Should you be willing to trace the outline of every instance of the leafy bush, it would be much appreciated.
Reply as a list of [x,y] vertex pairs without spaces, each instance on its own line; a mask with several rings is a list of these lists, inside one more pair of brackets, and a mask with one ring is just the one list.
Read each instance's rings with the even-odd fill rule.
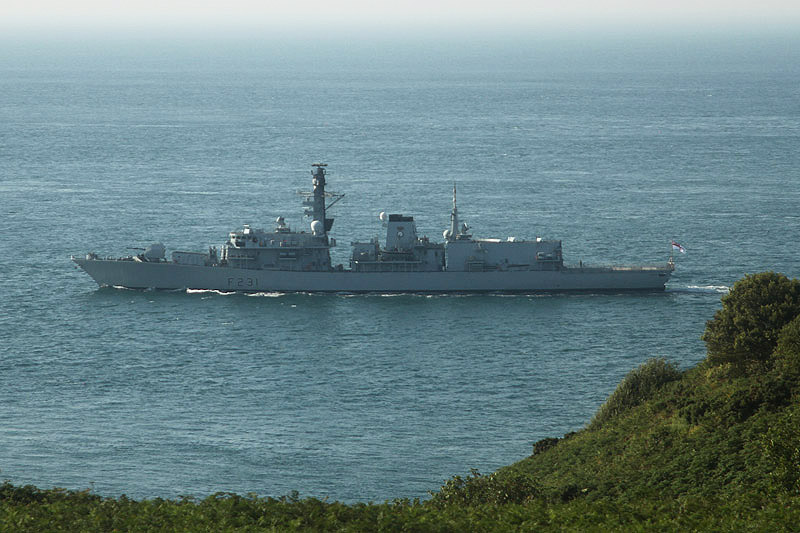
[[764,447],[766,456],[771,466],[770,477],[779,489],[788,491],[800,496],[800,407],[796,406],[792,409],[785,411],[781,417],[771,426],[764,436]]
[[785,379],[796,384],[800,385],[800,315],[781,329],[778,339],[773,355],[775,370],[783,375]]
[[754,414],[760,409],[773,410],[784,407],[790,400],[791,390],[784,380],[778,379],[772,374],[754,376],[750,384],[739,386],[730,391],[727,397],[720,395],[723,401],[715,407],[718,420],[726,424],[734,424],[745,420]]
[[79,531],[87,533],[117,531],[192,533],[200,531],[305,533],[314,532],[360,533],[365,531],[426,533],[534,531],[538,532],[591,531],[615,532],[646,531],[713,531],[721,533],[747,531],[794,531],[800,520],[800,508],[797,497],[786,494],[765,495],[757,490],[733,497],[711,496],[704,498],[680,496],[676,498],[630,498],[594,501],[581,497],[571,498],[566,490],[564,501],[549,502],[539,499],[522,504],[437,507],[417,502],[348,505],[303,498],[294,502],[246,497],[240,499],[216,497],[198,501],[106,499],[86,499],[79,493],[60,491],[40,491],[50,502],[15,503],[0,500],[0,532],[39,533],[43,531]]
[[557,438],[545,438],[538,441],[533,444],[533,455],[537,455],[555,446],[559,443],[561,439]]
[[431,493],[432,497],[431,504],[437,507],[441,507],[453,505],[464,506],[476,506],[486,504],[498,505],[511,504],[519,504],[532,500],[541,494],[541,490],[537,481],[530,475],[518,472],[501,475],[495,473],[485,476],[473,469],[468,477],[455,476],[447,481],[441,488],[439,492]]
[[681,377],[681,373],[674,363],[668,362],[663,358],[652,358],[627,374],[612,394],[600,408],[591,422],[590,427],[597,428],[624,411],[640,404],[651,398],[666,383],[677,380]]
[[777,343],[779,333],[783,327],[800,314],[800,281],[772,272],[764,272],[758,274],[748,275],[735,283],[730,293],[722,298],[722,309],[716,312],[714,318],[707,322],[705,331],[702,337],[707,346],[708,354],[707,360],[709,364],[716,365],[729,362],[734,363],[768,361]]

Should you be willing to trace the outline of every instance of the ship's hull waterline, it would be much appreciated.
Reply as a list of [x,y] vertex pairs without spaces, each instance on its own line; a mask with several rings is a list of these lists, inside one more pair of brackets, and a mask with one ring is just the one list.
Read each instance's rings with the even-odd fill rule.
[[164,290],[197,289],[246,292],[310,292],[389,293],[555,292],[578,291],[663,291],[672,271],[671,265],[647,267],[606,267],[564,268],[552,271],[432,272],[354,272],[350,271],[306,272],[279,270],[259,270],[217,266],[203,266],[183,265],[167,262],[143,262],[115,259],[72,259],[101,286],[112,286],[136,289],[155,289]]

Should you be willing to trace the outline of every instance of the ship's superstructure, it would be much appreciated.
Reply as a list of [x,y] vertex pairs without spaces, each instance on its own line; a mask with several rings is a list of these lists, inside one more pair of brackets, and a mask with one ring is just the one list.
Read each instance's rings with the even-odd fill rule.
[[[328,235],[335,219],[326,217],[327,209],[344,196],[325,191],[326,177],[324,164],[315,164],[313,173],[313,191],[300,193],[304,196],[305,215],[312,219],[310,226],[311,233],[292,231],[283,217],[277,217],[275,229],[270,232],[245,225],[243,229],[231,232],[217,263],[212,255],[207,258],[207,263],[241,269],[276,270],[304,272],[311,271],[331,271],[329,248],[336,243]],[[178,263],[182,263],[181,256],[173,254],[173,260]],[[334,199],[330,204],[326,205],[327,199]]]
[[305,215],[311,219],[310,231],[294,231],[278,216],[272,232],[247,226],[231,233],[219,252],[214,246],[205,253],[174,251],[168,261],[164,246],[157,242],[136,256],[103,260],[93,253],[73,260],[101,285],[137,288],[175,289],[181,288],[256,291],[397,292],[517,292],[585,290],[663,290],[675,265],[670,261],[660,266],[609,267],[566,267],[563,261],[561,240],[480,239],[472,237],[466,224],[459,220],[455,183],[449,228],[443,232],[444,242],[438,243],[418,235],[414,218],[400,214],[379,214],[387,232],[383,247],[377,238],[364,242],[353,242],[349,268],[331,264],[330,248],[337,243],[329,235],[335,219],[328,217],[328,210],[345,195],[326,192],[326,164],[314,164],[312,174],[313,191],[301,192],[304,197]]

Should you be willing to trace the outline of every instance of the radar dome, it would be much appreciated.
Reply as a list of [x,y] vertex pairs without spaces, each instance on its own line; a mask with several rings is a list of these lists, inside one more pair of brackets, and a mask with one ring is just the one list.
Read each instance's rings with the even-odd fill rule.
[[383,222],[386,222],[387,218],[387,216],[386,212],[382,211],[379,215],[379,219]]
[[451,235],[451,231],[448,229],[447,229],[443,231],[443,236],[445,240],[449,239]]
[[314,220],[311,224],[311,230],[314,235],[322,234],[323,230],[323,223],[318,220]]

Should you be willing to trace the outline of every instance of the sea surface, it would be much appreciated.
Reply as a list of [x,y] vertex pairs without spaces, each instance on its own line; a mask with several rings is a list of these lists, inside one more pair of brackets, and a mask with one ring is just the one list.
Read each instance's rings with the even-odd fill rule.
[[[744,274],[770,270],[800,276],[797,241],[800,230],[800,68],[795,47],[660,45],[631,51],[620,45],[559,52],[530,43],[423,50],[386,45],[347,52],[262,46],[87,44],[27,46],[4,41],[0,61],[0,476],[17,484],[64,487],[139,498],[205,496],[221,490],[275,497],[291,493],[353,502],[425,496],[452,475],[491,471],[530,455],[532,442],[583,428],[626,373],[651,357],[665,357],[686,369],[705,357],[701,333],[727,291]],[[458,183],[460,213],[477,237],[561,238],[567,263],[602,264],[665,263],[674,239],[685,247],[665,294],[417,295],[226,294],[202,291],[159,292],[101,288],[69,261],[72,254],[126,255],[155,241],[173,250],[205,250],[245,223],[270,229],[279,215],[295,227],[307,227],[296,191],[310,187],[311,162],[327,162],[329,189],[347,194],[334,208],[334,262],[347,264],[350,241],[381,235],[380,211],[416,216],[419,231],[437,241],[449,222],[452,184]]]

